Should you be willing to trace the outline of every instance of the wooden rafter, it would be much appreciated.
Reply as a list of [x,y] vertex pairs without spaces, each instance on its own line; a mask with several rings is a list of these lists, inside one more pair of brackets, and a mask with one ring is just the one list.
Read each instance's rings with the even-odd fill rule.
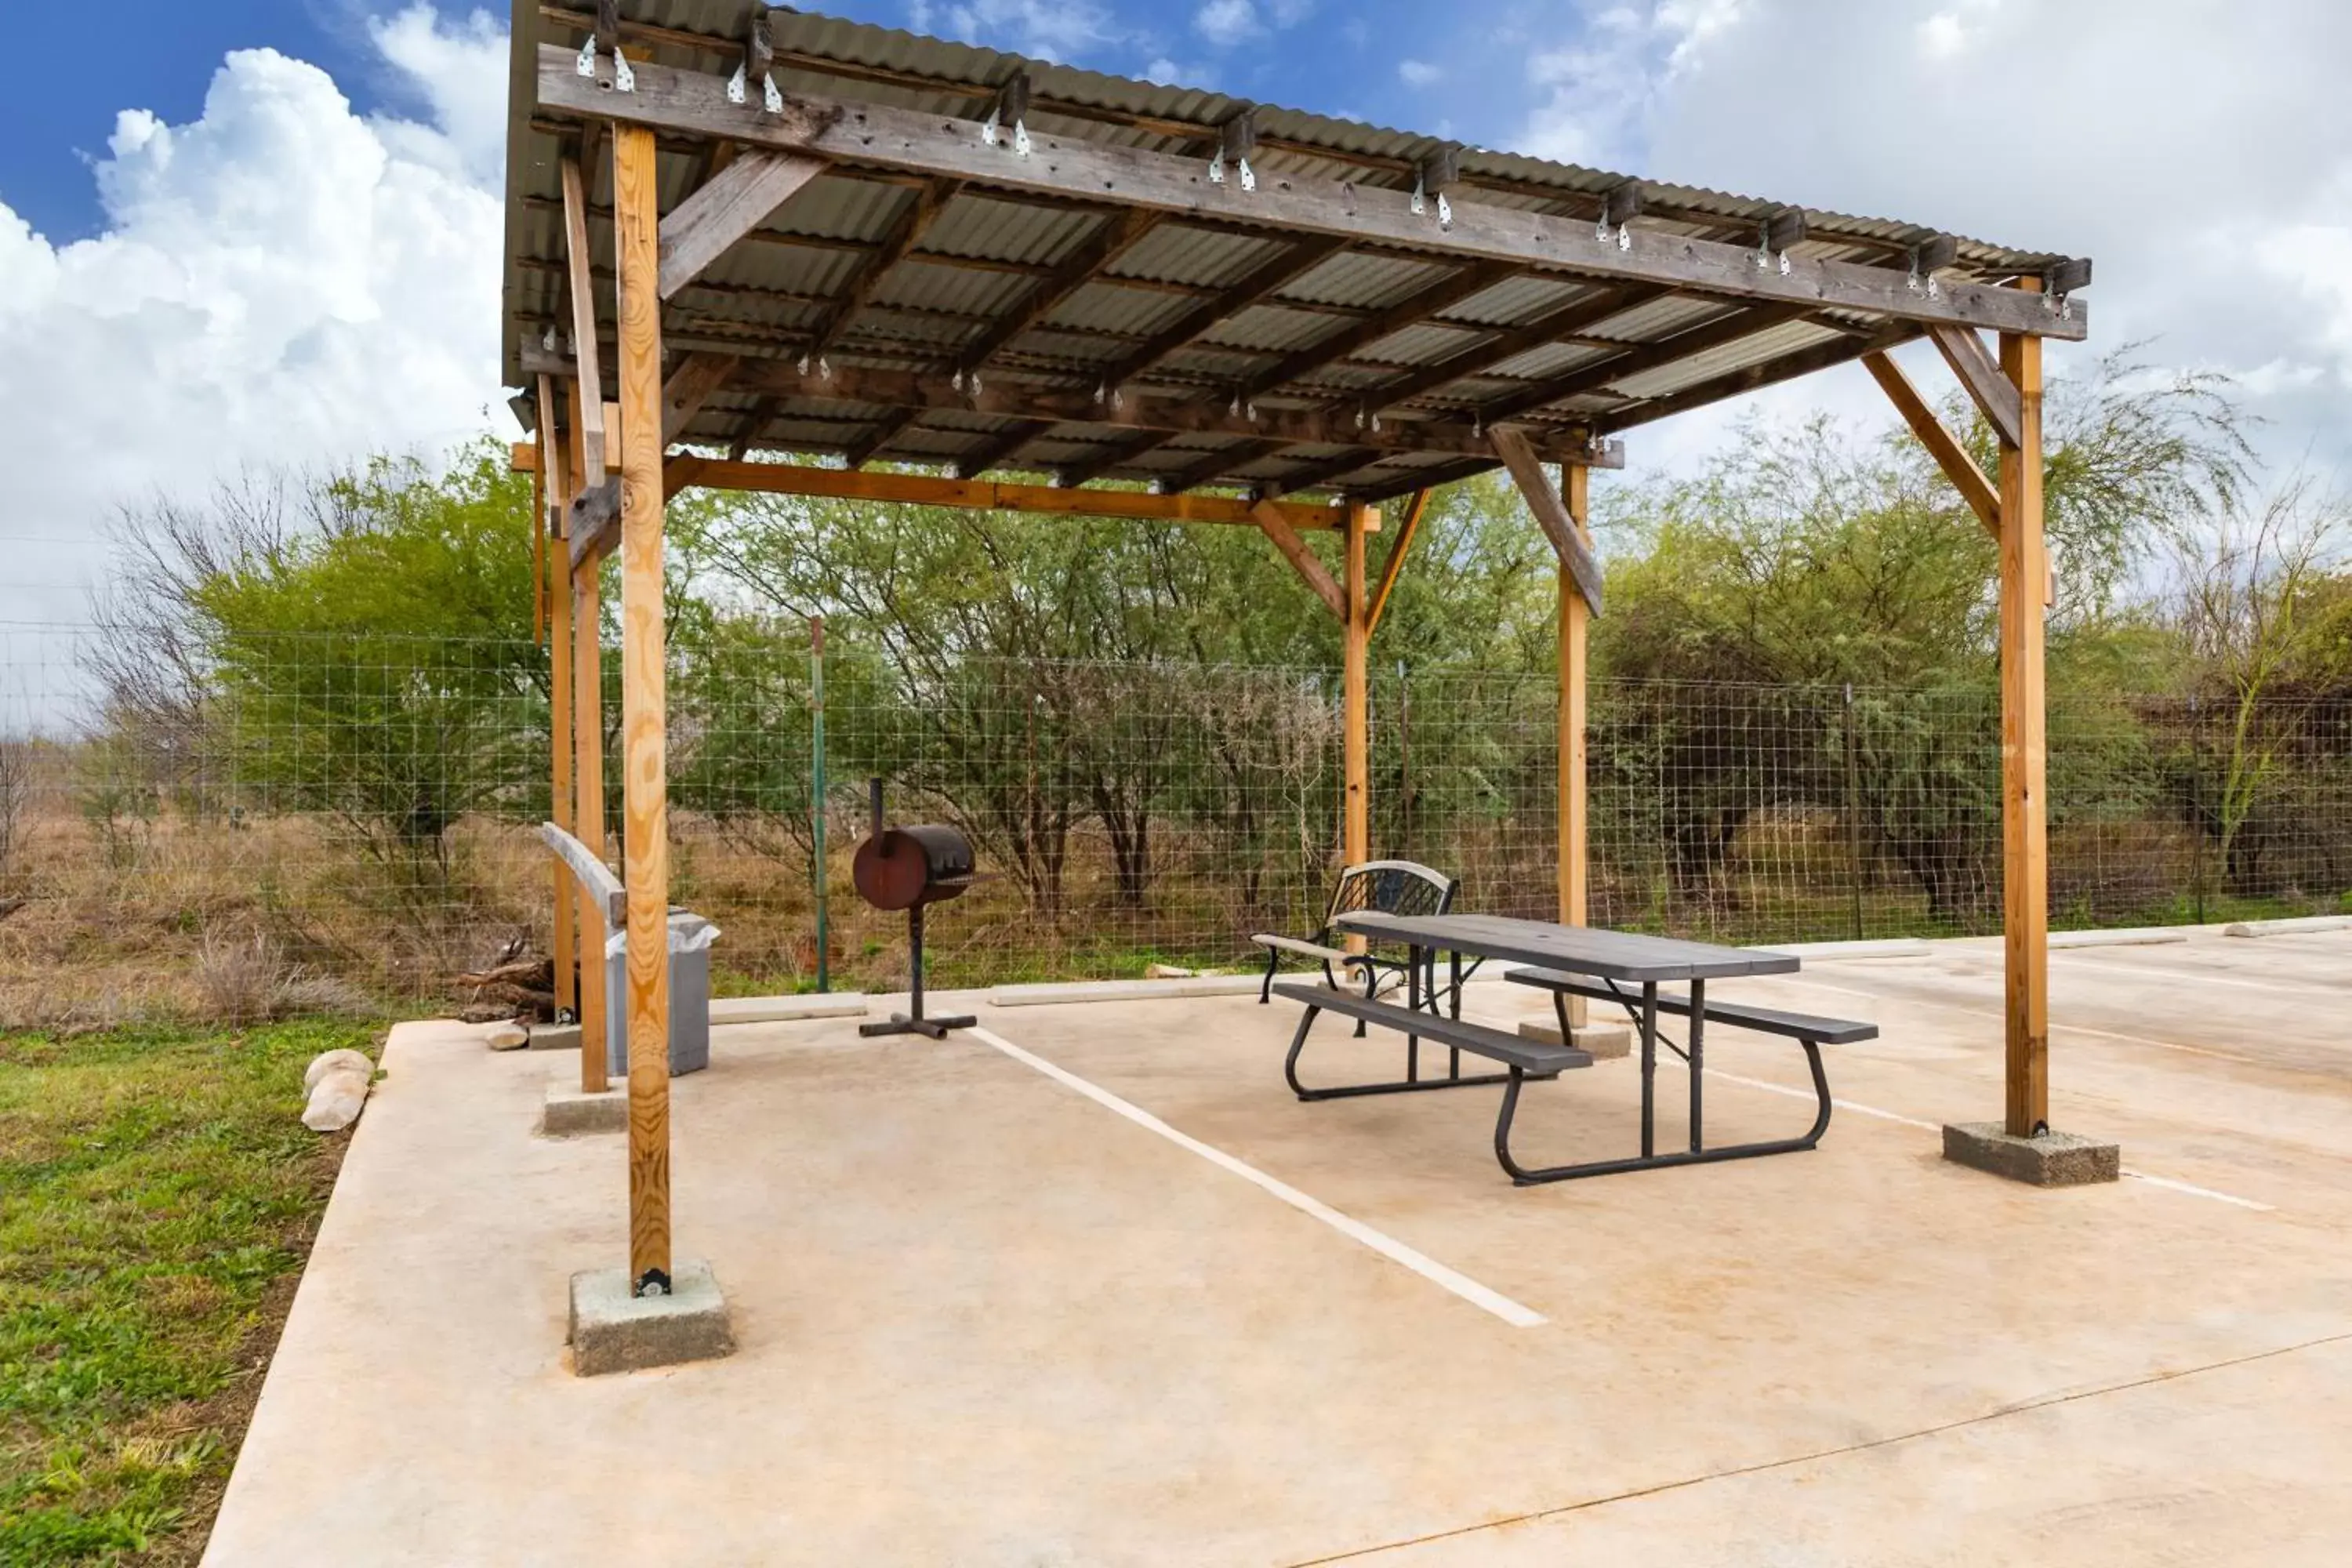
[[1367,636],[1376,629],[1427,506],[1430,493],[1426,488],[1414,490],[1406,505],[1404,515],[1381,566],[1376,585],[1370,595],[1367,614]]
[[1024,419],[1013,421],[1005,428],[990,437],[978,451],[955,459],[958,477],[968,479],[1005,465],[1022,448],[1052,427],[1053,421]]
[[1077,462],[1062,466],[1056,475],[1060,485],[1066,487],[1083,486],[1113,469],[1124,467],[1141,456],[1173,438],[1171,432],[1147,429],[1125,434],[1105,446],[1097,453]]
[[1250,511],[1254,521],[1302,580],[1334,616],[1344,623],[1348,620],[1348,605],[1340,587],[1319,559],[1316,557],[1275,503],[1262,500],[1251,505]]
[[1606,388],[1624,380],[1727,345],[1799,319],[1809,313],[1802,306],[1780,304],[1740,310],[1678,333],[1660,342],[1631,347],[1596,364],[1582,367],[1481,405],[1481,417],[1490,423],[1513,419],[1559,401]]
[[1586,220],[1471,200],[1453,205],[1451,227],[1441,227],[1433,212],[1413,214],[1402,199],[1375,199],[1343,179],[1295,174],[1242,192],[1237,181],[1206,184],[1195,158],[1034,132],[1030,157],[985,143],[961,121],[876,101],[795,94],[779,115],[728,103],[720,76],[648,62],[635,69],[635,91],[610,92],[577,74],[574,51],[542,44],[537,60],[538,103],[551,113],[610,119],[691,135],[729,137],[759,147],[973,182],[993,187],[1101,200],[1108,192],[1135,209],[1232,216],[1303,235],[1397,244],[1433,255],[1509,261],[1542,270],[1673,287],[1727,299],[1777,301],[2079,340],[2088,331],[2084,310],[2053,310],[2017,291],[1952,280],[1934,291],[1910,289],[1906,273],[1889,268],[1783,254],[1778,265],[1759,267],[1754,246],[1692,238],[1622,248]]
[[841,294],[838,305],[820,325],[804,351],[813,358],[824,356],[835,347],[853,317],[866,307],[891,270],[924,236],[961,187],[960,181],[932,181],[915,192],[876,251],[862,260]]
[[662,388],[662,442],[665,447],[678,439],[709,398],[722,389],[741,363],[735,356],[698,352],[687,356],[667,378]]
[[1100,372],[1103,385],[1113,394],[1175,352],[1186,346],[1218,322],[1241,311],[1309,272],[1345,247],[1344,237],[1314,237],[1287,245],[1213,296],[1179,313],[1173,320]]
[[1246,397],[1289,384],[1358,353],[1410,326],[1416,325],[1518,274],[1520,269],[1507,263],[1488,262],[1460,268],[1308,347],[1291,353],[1265,370],[1250,377],[1243,392]]
[[761,226],[788,199],[826,169],[822,160],[755,147],[738,155],[692,193],[660,225],[660,298],[672,299],[743,237]]
[[1204,454],[1191,463],[1159,477],[1157,482],[1160,494],[1181,494],[1222,474],[1228,474],[1281,448],[1282,443],[1269,438],[1245,439]]
[[1947,427],[1893,359],[1884,352],[1864,355],[1863,363],[1916,436],[1932,456],[1990,533],[1998,541],[2000,534],[2000,502],[1997,491],[1961,443]]
[[1338,454],[1308,461],[1287,474],[1277,477],[1265,487],[1265,494],[1277,496],[1322,487],[1378,462],[1382,455],[1376,449],[1356,446]]
[[781,400],[772,395],[760,396],[738,426],[734,437],[729,445],[729,458],[740,461],[745,458],[772,418]]
[[1063,302],[1146,237],[1160,219],[1158,214],[1129,209],[1105,218],[1095,233],[1046,271],[1020,308],[1008,313],[960,352],[959,360],[967,374],[979,370],[1003,347],[1045,318]]
[[1617,432],[1863,358],[1870,353],[1889,350],[1918,337],[1921,331],[1909,323],[1897,323],[1863,338],[1824,342],[1805,350],[1714,377],[1664,396],[1640,402],[1626,409],[1593,417],[1596,430]]
[[1593,615],[1601,612],[1602,575],[1599,563],[1583,539],[1580,523],[1571,514],[1540,463],[1517,430],[1506,426],[1488,432],[1496,456],[1500,458]]
[[1359,401],[1365,411],[1378,413],[1556,342],[1669,291],[1662,287],[1616,286],[1565,302],[1518,326],[1498,331],[1490,337],[1436,363],[1362,395]]

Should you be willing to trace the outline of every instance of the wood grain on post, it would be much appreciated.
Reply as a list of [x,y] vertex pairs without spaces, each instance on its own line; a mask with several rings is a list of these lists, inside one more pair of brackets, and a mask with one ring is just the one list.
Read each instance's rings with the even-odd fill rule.
[[1345,781],[1344,857],[1348,864],[1360,864],[1370,858],[1369,807],[1369,626],[1367,595],[1367,538],[1376,521],[1376,508],[1351,505],[1345,534],[1344,599],[1343,749]]
[[[1557,726],[1558,919],[1562,925],[1583,926],[1589,923],[1588,643],[1590,607],[1566,559],[1559,566],[1558,667],[1559,705]],[[1562,496],[1569,519],[1589,551],[1591,545],[1589,527],[1590,468],[1582,464],[1562,465]],[[1588,1017],[1586,999],[1573,996],[1567,1006],[1571,1027],[1584,1025]]]
[[[575,805],[571,831],[600,860],[604,856],[604,811],[599,589],[597,570],[593,562],[585,570],[568,574],[573,647],[572,658]],[[583,1093],[602,1093],[609,1086],[605,1040],[607,1012],[604,945],[610,917],[589,888],[583,884],[577,888],[577,918],[585,981],[578,998],[583,1044],[579,1083]],[[570,386],[573,437],[569,447],[573,491],[578,489],[584,452],[581,389],[576,380]]]
[[2048,1123],[2048,1028],[2046,738],[2044,662],[2046,550],[2043,512],[2042,343],[2037,337],[2003,334],[2000,371],[2017,398],[2019,441],[2000,447],[2000,628],[2004,870],[2003,888],[2006,1047],[2006,1131],[2014,1137],[2032,1136]]
[[[565,223],[568,289],[572,311],[576,374],[581,395],[575,406],[574,428],[581,433],[581,454],[574,471],[583,485],[600,482],[605,467],[607,440],[597,343],[593,261],[587,226],[587,177],[580,153],[567,153],[561,161],[560,173]],[[591,135],[588,144],[595,146],[598,140]]]
[[641,1294],[653,1282],[667,1290],[670,1275],[667,886],[663,577],[659,241],[655,137],[642,126],[622,125],[614,132],[616,269],[618,274],[620,434],[624,505],[622,537],[624,859],[626,897],[626,971],[630,1277]]
[[[551,738],[551,819],[568,832],[573,822],[572,782],[571,595],[560,582],[551,586],[545,580],[546,563],[562,557],[543,548],[551,532],[551,518],[567,514],[571,500],[571,465],[557,437],[556,401],[551,376],[537,377],[535,433],[541,460],[538,462],[541,506],[532,523],[540,591],[547,596],[549,615]],[[575,918],[571,876],[559,860],[551,865],[551,952],[554,1005],[577,1015]]]

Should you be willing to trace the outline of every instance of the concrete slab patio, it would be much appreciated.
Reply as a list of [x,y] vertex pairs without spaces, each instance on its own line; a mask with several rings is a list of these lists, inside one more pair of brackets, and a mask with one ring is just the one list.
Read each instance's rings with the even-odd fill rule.
[[[1943,1161],[1938,1127],[2000,1106],[1999,949],[1965,942],[1724,986],[1733,996],[1878,1020],[1882,1038],[1830,1055],[1839,1113],[1820,1150],[1771,1159],[1515,1190],[1492,1162],[1493,1089],[1301,1105],[1279,1080],[1294,1009],[1234,996],[998,1008],[969,996],[982,1029],[945,1042],[859,1039],[848,1019],[741,1026],[716,1034],[711,1069],[674,1083],[677,1244],[724,1280],[739,1349],[729,1360],[583,1380],[562,1348],[569,1276],[624,1255],[623,1166],[614,1141],[534,1136],[548,1055],[491,1055],[464,1026],[403,1026],[353,1142],[215,1531],[209,1563],[500,1563],[643,1560],[830,1564],[1804,1563],[1930,1564],[2011,1561],[2336,1563],[2352,1526],[2352,1027],[2343,1005],[2352,932],[2228,941],[2200,931],[2179,944],[2072,949],[2053,955],[2053,1122],[2122,1143],[2126,1179],[2106,1187],[2026,1189]],[[1765,1137],[1805,1123],[1801,1066],[1786,1042],[1708,1030],[1710,1138]],[[1522,1145],[1545,1158],[1625,1151],[1635,1131],[1633,1064],[1612,1060],[1528,1091]],[[1309,1054],[1326,1075],[1391,1068],[1398,1047],[1324,1022]],[[1500,1026],[1536,1011],[1521,987],[1474,985],[1468,1012]]]

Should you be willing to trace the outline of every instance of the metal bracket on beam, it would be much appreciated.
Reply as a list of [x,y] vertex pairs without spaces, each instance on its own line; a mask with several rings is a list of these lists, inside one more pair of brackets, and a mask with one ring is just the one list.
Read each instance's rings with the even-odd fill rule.
[[1031,100],[1031,83],[1026,74],[1017,72],[998,89],[982,124],[982,139],[984,145],[998,146],[1005,126],[1010,125],[1012,148],[1016,156],[1027,158],[1031,151],[1031,142],[1025,126],[1025,115]]
[[2044,308],[2070,320],[2072,314],[2069,298],[2074,291],[2088,286],[2092,280],[2093,264],[2090,258],[2061,258],[2045,268],[2042,274]]
[[1787,251],[1795,245],[1803,241],[1807,234],[1807,220],[1802,209],[1790,208],[1778,213],[1761,226],[1756,264],[1760,270],[1776,268],[1780,275],[1787,276],[1791,271]]
[[740,106],[747,101],[750,80],[756,79],[762,84],[763,109],[771,116],[782,112],[783,99],[772,77],[772,47],[770,13],[763,7],[753,11],[747,33],[744,57],[727,86],[728,101]]
[[1631,249],[1629,221],[1642,211],[1643,191],[1639,180],[1627,180],[1610,189],[1605,195],[1601,212],[1596,225],[1595,238],[1605,243],[1613,238],[1620,250]]
[[1434,197],[1440,229],[1450,229],[1454,216],[1444,191],[1459,182],[1459,162],[1462,147],[1450,143],[1424,159],[1417,167],[1411,208],[1415,216],[1425,213],[1425,197]]
[[1256,179],[1249,160],[1256,149],[1258,136],[1255,107],[1251,106],[1232,116],[1219,128],[1220,144],[1211,162],[1209,178],[1212,184],[1223,184],[1223,167],[1229,161],[1236,165],[1240,188],[1244,193],[1254,193],[1256,187]]
[[1930,299],[1938,298],[1939,290],[1935,273],[1955,263],[1959,244],[1955,237],[1938,234],[1928,237],[1910,247],[1908,286],[1914,293],[1923,292]]
[[589,40],[582,47],[577,61],[578,75],[594,79],[601,89],[628,92],[635,91],[635,75],[619,48],[617,0],[598,0],[594,26]]

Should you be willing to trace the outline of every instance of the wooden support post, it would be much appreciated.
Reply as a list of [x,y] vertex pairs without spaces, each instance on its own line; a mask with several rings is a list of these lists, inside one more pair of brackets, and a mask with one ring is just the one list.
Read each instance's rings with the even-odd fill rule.
[[[575,411],[575,426],[582,434],[583,458],[575,468],[583,487],[602,482],[605,467],[607,437],[598,353],[592,258],[587,226],[589,170],[583,167],[585,153],[566,153],[559,168],[565,222],[568,289],[573,324],[573,349],[581,397]],[[599,144],[593,133],[587,140],[589,150]]]
[[[601,658],[601,618],[598,563],[567,572],[573,646],[571,665],[574,791],[573,834],[599,860],[604,858],[604,811]],[[583,1093],[602,1093],[608,1088],[606,984],[604,949],[609,916],[591,889],[581,884],[576,893],[583,982],[578,996],[583,1044],[579,1084]],[[575,380],[571,388],[572,421],[570,454],[576,493],[587,441],[580,416],[580,386]]]
[[[551,592],[543,576],[548,561],[562,560],[560,538],[553,552],[543,547],[570,510],[572,471],[569,456],[557,437],[556,401],[551,376],[537,377],[537,435],[541,508],[532,523],[540,582],[534,586],[548,599],[551,664],[551,820],[566,831],[572,829],[572,709],[571,595],[557,584]],[[571,875],[558,859],[551,862],[551,952],[554,1006],[577,1014],[575,922]]]
[[[1588,739],[1588,632],[1591,609],[1567,558],[1559,566],[1557,768],[1558,920],[1564,925],[1583,926],[1589,923]],[[1561,471],[1561,490],[1567,514],[1588,552],[1591,545],[1589,524],[1590,468],[1583,464],[1565,464]],[[1569,998],[1569,1022],[1572,1027],[1584,1026],[1588,1017],[1585,998]]]
[[2002,334],[2000,368],[2004,383],[2016,394],[2018,441],[2000,444],[1998,479],[2001,513],[2000,549],[2000,657],[2002,721],[2006,1062],[2006,1131],[2014,1137],[2032,1137],[2048,1125],[2047,880],[2045,773],[2044,597],[2047,561],[2043,512],[2042,343],[2037,337]]
[[[1381,524],[1381,509],[1373,505],[1349,505],[1345,540],[1345,565],[1340,571],[1341,623],[1345,626],[1345,656],[1340,679],[1340,702],[1346,710],[1340,720],[1340,765],[1345,773],[1345,809],[1340,825],[1340,859],[1352,866],[1371,859],[1371,617],[1364,593],[1364,542]],[[1348,952],[1364,952],[1364,938],[1348,937]]]
[[1345,782],[1343,858],[1349,865],[1370,859],[1369,780],[1369,627],[1367,592],[1367,537],[1377,525],[1377,510],[1372,506],[1350,505],[1345,535],[1344,587],[1343,750]]
[[614,225],[617,251],[622,477],[624,880],[626,895],[626,973],[630,1279],[639,1295],[670,1289],[667,872],[663,574],[663,483],[661,432],[660,264],[655,136],[642,126],[622,125],[614,131]]

